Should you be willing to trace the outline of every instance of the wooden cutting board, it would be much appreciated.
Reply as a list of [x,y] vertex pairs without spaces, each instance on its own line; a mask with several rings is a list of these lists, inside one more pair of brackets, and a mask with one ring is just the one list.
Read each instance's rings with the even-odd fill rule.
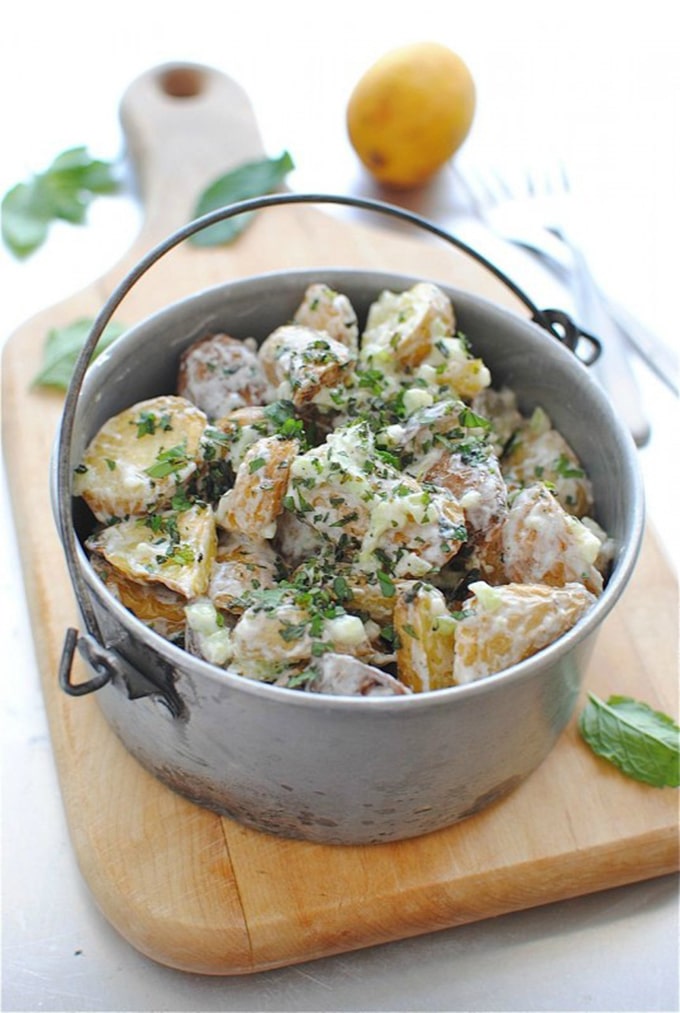
[[[544,765],[512,796],[458,826],[408,842],[364,847],[326,847],[262,835],[190,804],[155,781],[127,753],[107,725],[93,697],[69,698],[57,686],[57,666],[66,627],[77,624],[76,610],[51,515],[48,491],[48,461],[63,401],[58,394],[31,388],[48,328],[93,315],[129,267],[158,240],[190,218],[195,195],[217,174],[264,153],[250,105],[238,85],[207,67],[183,66],[156,68],[133,83],[122,101],[121,114],[130,154],[138,172],[146,217],[143,230],[128,255],[102,279],[27,322],[8,340],[2,363],[4,448],[46,705],[68,824],[81,871],[104,915],[135,948],[163,964],[205,974],[244,974],[389,941],[661,875],[677,869],[677,792],[652,789],[630,781],[585,749],[573,721]],[[211,284],[263,270],[328,264],[386,268],[438,278],[512,306],[514,301],[490,274],[464,255],[422,238],[338,217],[312,206],[288,206],[263,212],[236,245],[220,250],[177,249],[134,289],[119,311],[130,324],[161,305]],[[634,580],[602,630],[585,684],[603,697],[615,692],[635,696],[676,715],[676,583],[668,564],[648,532]]]

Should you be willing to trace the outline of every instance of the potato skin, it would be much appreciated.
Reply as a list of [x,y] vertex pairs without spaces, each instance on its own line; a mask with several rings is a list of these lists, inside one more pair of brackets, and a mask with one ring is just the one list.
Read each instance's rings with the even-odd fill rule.
[[220,333],[202,338],[192,344],[181,356],[177,381],[177,393],[191,401],[212,419],[222,416],[233,410],[251,405],[261,405],[270,399],[269,387],[256,352],[245,343],[226,334]]

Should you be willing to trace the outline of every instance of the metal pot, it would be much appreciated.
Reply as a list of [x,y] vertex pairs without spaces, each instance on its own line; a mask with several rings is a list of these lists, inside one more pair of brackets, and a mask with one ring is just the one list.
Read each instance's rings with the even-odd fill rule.
[[[105,716],[128,750],[161,781],[195,802],[261,830],[335,845],[399,840],[442,828],[479,811],[520,784],[544,760],[572,715],[595,636],[629,580],[639,550],[643,523],[643,498],[634,445],[584,364],[545,328],[471,294],[441,286],[453,300],[459,327],[491,370],[494,381],[514,388],[524,413],[541,404],[576,451],[592,479],[598,520],[616,541],[617,555],[607,586],[594,607],[569,633],[528,660],[482,681],[425,694],[385,698],[333,697],[297,692],[245,679],[199,660],[153,633],[115,600],[95,574],[82,547],[83,515],[71,496],[70,477],[85,445],[110,416],[142,399],[173,390],[179,355],[193,340],[213,329],[262,338],[291,316],[309,282],[321,280],[349,295],[361,319],[381,289],[401,290],[421,279],[377,272],[321,269],[271,273],[214,287],[163,309],[125,334],[85,372],[86,360],[74,376],[53,467],[54,507],[86,634],[68,630],[60,675],[63,688],[73,695],[94,691]],[[81,685],[70,682],[70,664],[77,645],[92,668],[92,679]]]

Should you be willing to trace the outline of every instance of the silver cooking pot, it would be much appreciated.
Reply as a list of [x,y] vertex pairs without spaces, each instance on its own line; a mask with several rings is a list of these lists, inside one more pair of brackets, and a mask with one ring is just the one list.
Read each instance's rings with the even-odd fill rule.
[[[597,631],[628,583],[640,546],[645,509],[634,444],[574,349],[584,338],[563,314],[538,310],[515,285],[475,252],[418,216],[379,202],[349,198],[287,194],[244,202],[193,222],[150,252],[121,284],[100,313],[76,367],[67,398],[54,457],[52,480],[54,509],[85,633],[67,630],[59,676],[63,690],[74,696],[94,692],[110,725],[137,760],[165,784],[195,802],[260,830],[331,844],[359,844],[403,839],[448,826],[483,809],[519,785],[545,758],[572,715]],[[599,522],[616,541],[616,560],[603,595],[573,630],[531,658],[485,680],[434,692],[394,697],[335,697],[299,692],[246,679],[197,659],[155,634],[114,599],[92,569],[82,545],[89,523],[82,503],[72,498],[72,474],[86,445],[106,419],[142,399],[174,391],[179,356],[190,343],[212,331],[262,339],[292,315],[308,283],[321,280],[349,296],[362,320],[370,303],[382,289],[402,290],[423,279],[373,271],[322,269],[276,272],[219,285],[170,305],[129,330],[88,368],[93,348],[115,309],[138,278],[165,252],[202,228],[235,214],[292,201],[351,204],[411,221],[463,248],[502,278],[530,309],[533,320],[525,319],[474,295],[441,285],[453,301],[459,328],[490,368],[494,382],[513,388],[525,413],[542,404],[575,450],[591,477]],[[71,679],[71,664],[76,648],[85,657],[91,676],[79,684]]]

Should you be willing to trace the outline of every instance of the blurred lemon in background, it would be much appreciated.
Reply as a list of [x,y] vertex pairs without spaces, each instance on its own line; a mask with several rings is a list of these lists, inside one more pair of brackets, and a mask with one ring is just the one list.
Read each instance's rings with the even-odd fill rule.
[[416,186],[431,178],[464,142],[472,124],[475,107],[475,85],[468,67],[458,55],[445,46],[434,42],[419,42],[387,52],[361,77],[350,96],[347,109],[347,127],[351,143],[356,153],[371,174],[382,183],[401,188]]

